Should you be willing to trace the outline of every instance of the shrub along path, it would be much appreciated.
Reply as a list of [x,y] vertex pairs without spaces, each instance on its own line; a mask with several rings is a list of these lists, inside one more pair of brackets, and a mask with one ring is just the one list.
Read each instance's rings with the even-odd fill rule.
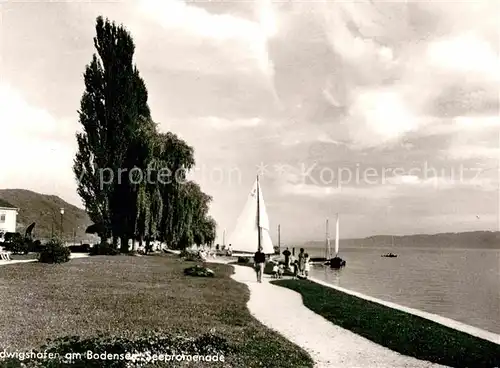
[[[159,330],[169,334],[185,334],[194,338],[211,332],[226,340],[232,348],[231,353],[226,356],[224,366],[241,367],[313,367],[311,357],[304,351],[278,334],[268,329],[251,316],[246,306],[249,296],[247,287],[231,279],[232,267],[227,265],[211,265],[216,277],[206,278],[185,276],[182,270],[196,263],[182,261],[176,256],[152,256],[139,257],[127,256],[97,256],[72,260],[67,263],[55,265],[38,263],[14,264],[8,267],[0,267],[0,309],[4,323],[0,324],[0,351],[5,348],[9,351],[25,351],[38,348],[48,339],[76,335],[91,339],[101,333],[128,338],[136,338],[145,330]],[[173,366],[170,361],[163,366]],[[198,362],[195,367],[204,367]],[[218,366],[211,363],[206,366]]]

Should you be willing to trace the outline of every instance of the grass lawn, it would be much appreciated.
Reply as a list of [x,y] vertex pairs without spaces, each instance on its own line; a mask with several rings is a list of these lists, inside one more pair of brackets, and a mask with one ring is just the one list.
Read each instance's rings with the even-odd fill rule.
[[[49,339],[67,336],[95,337],[100,333],[130,338],[137,336],[145,330],[160,330],[170,334],[184,333],[193,336],[200,336],[214,329],[216,335],[226,338],[235,351],[225,358],[224,366],[243,367],[313,367],[312,361],[306,352],[261,324],[250,315],[246,307],[249,296],[247,287],[231,279],[232,267],[225,265],[210,265],[217,275],[213,278],[197,278],[184,276],[183,270],[195,263],[181,261],[178,256],[138,256],[98,256],[73,260],[60,266],[36,263],[16,264],[0,267],[0,309],[3,321],[0,325],[0,350],[21,351],[40,348]],[[198,362],[195,366],[203,366]]]
[[500,366],[500,345],[446,327],[423,318],[355,297],[307,280],[278,280],[271,283],[299,292],[303,298],[304,305],[313,311],[339,326],[405,355],[453,367],[467,367],[471,368],[486,367],[491,368]]

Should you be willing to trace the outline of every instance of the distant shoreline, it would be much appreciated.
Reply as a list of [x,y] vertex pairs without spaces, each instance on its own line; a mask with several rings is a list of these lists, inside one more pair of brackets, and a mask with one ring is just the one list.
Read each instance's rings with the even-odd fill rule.
[[[385,246],[381,245],[377,245],[373,246],[367,245],[353,245],[347,246],[347,245],[342,247],[342,250],[357,249],[378,249],[383,250],[392,249],[396,249],[400,250],[405,249],[424,249],[447,250],[466,250],[491,251],[500,250],[500,246],[493,248],[468,247],[446,246],[424,245],[412,246],[394,245],[396,246],[388,245]],[[304,244],[300,245],[294,246],[289,246],[289,248],[297,248],[303,247],[306,249],[324,249],[326,245],[313,245]]]
[[[500,231],[473,231],[469,232],[427,234],[399,235],[379,235],[362,238],[358,238],[340,239],[340,244],[342,248],[358,248],[363,247],[367,248],[384,247],[391,247],[402,248],[408,247],[419,248],[438,248],[475,249],[500,249]],[[315,240],[295,242],[290,242],[287,244],[297,244],[290,247],[294,247],[325,248],[325,239],[322,240]],[[334,242],[334,234],[331,242]]]

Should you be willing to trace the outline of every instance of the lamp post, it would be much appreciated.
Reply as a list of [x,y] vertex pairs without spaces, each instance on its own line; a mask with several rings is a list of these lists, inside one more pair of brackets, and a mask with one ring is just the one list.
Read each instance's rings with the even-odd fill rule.
[[61,240],[62,242],[63,234],[63,222],[64,208],[61,208],[60,211],[60,216],[61,214],[60,220],[60,224],[61,232],[60,234]]

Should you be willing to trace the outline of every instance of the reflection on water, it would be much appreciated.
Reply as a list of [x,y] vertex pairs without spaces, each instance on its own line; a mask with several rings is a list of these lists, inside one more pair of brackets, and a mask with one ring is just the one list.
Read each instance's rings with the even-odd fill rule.
[[[312,269],[311,270],[311,274],[315,277],[323,280],[328,281],[328,283],[334,286],[341,287],[340,280],[340,276],[341,270],[333,269],[327,266],[319,265],[314,265]],[[323,277],[319,277],[319,272],[323,272]]]
[[[341,257],[347,261],[346,267],[340,270],[334,270],[326,266],[316,266],[311,269],[311,276],[335,285],[363,293],[368,295],[450,318],[500,334],[500,250],[442,249],[403,248],[399,249],[347,248],[341,250]],[[310,248],[306,250],[314,256],[321,256],[324,250]],[[390,251],[397,253],[398,258],[385,258],[379,256]]]

